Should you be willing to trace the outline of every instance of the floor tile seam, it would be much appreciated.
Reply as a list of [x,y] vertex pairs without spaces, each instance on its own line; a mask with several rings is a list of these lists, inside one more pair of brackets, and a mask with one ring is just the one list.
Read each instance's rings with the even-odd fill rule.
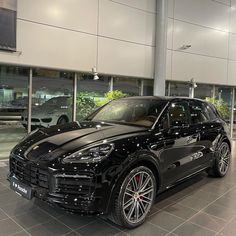
[[[9,235],[7,236],[14,236],[19,233],[25,232],[25,230],[24,232],[23,230]],[[26,232],[29,236],[30,236],[32,235],[28,232]]]
[[171,236],[174,236],[172,235],[177,236],[178,236],[178,235],[174,233],[168,233],[164,236],[169,236],[171,234]]
[[81,229],[91,224],[96,222],[97,221],[99,220],[97,219],[94,220],[86,224],[74,229],[74,230],[72,231],[77,232],[77,230]]
[[113,228],[119,230],[117,231],[121,231],[118,233],[123,232],[124,234],[125,231],[120,229],[117,227],[104,220],[102,220],[104,223],[112,227]]
[[149,220],[147,223],[153,225],[153,226],[162,230],[166,232],[167,234],[170,233],[170,230],[168,230],[160,226],[150,222]]
[[[68,226],[62,221],[61,221],[57,218],[46,211],[44,209],[40,208],[39,208],[41,211],[48,215],[53,219],[62,224],[65,226],[67,227],[65,228],[67,228],[76,233],[77,233],[75,230]],[[48,222],[52,221],[54,220],[51,220]]]
[[26,231],[26,233],[31,235],[28,231],[17,222],[8,214],[1,208],[0,209],[2,212],[3,210],[3,213],[7,215],[9,219],[10,219],[22,229],[21,231],[18,232],[24,231],[25,233]]
[[[62,236],[66,236],[70,234],[71,233],[75,232],[73,231],[69,231],[71,232],[67,232],[67,233],[62,235]],[[76,232],[76,235],[81,236],[82,236],[80,233]]]
[[[219,231],[215,231],[211,229],[201,225],[191,221],[189,222],[198,226],[206,229],[214,232],[216,233]],[[166,211],[164,211],[175,217],[185,221],[186,219],[176,215]],[[221,220],[223,219],[216,217]],[[152,224],[154,223],[149,222]],[[197,212],[198,213],[201,211]],[[190,207],[189,209],[191,209]],[[159,227],[161,227],[160,225]]]
[[227,222],[219,231],[218,233],[221,233],[225,227],[231,223],[236,217],[236,215],[234,216],[228,221]]
[[[48,220],[44,222],[39,223],[29,227],[24,228],[27,230],[30,230],[34,228],[42,225],[46,223],[48,223],[52,221],[52,219],[51,219],[49,220]],[[23,226],[22,225],[22,227],[23,227]]]
[[218,233],[220,231],[216,231],[209,228],[205,226],[203,226],[194,222],[190,221],[191,224],[195,225],[207,230],[211,231],[215,233]]
[[0,219],[0,222],[5,220],[10,219],[8,217],[6,218]]
[[[1,179],[0,179],[0,183],[5,187],[10,190],[11,190],[9,186],[10,185],[7,185],[2,182],[1,183]],[[6,180],[8,179],[3,179]]]
[[191,217],[176,227],[171,231],[169,232],[171,233],[173,232],[185,224],[185,223],[190,222],[191,222],[190,220],[196,216],[199,212],[204,212],[202,211],[205,209],[213,203],[222,197],[230,191],[235,188],[235,186],[231,188],[231,189],[227,191],[212,202],[206,205],[205,207],[200,210],[199,211],[198,213],[195,214]]
[[[25,211],[23,211],[23,212],[16,215],[10,216],[13,218],[24,215],[25,214],[29,213],[36,210],[40,210],[41,209],[37,206],[36,205],[35,209],[29,209]],[[7,206],[12,205],[10,204],[6,205],[4,206]]]
[[[209,193],[213,195],[218,196],[220,194],[211,193],[213,192],[205,189],[200,189],[202,190],[198,190],[204,192],[205,193]],[[230,188],[227,190],[228,191]]]

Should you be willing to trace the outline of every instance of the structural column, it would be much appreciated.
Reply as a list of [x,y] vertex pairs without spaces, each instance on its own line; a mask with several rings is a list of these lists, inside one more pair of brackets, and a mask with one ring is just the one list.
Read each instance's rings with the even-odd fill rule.
[[76,71],[74,75],[73,86],[73,105],[72,120],[75,121],[76,121],[77,109],[77,91],[78,75]]
[[232,99],[231,112],[230,127],[230,134],[231,138],[233,138],[234,130],[234,109],[235,95],[235,88],[232,88]]
[[31,125],[32,109],[32,82],[33,72],[31,67],[29,70],[28,86],[28,117],[27,115],[28,120],[27,125],[27,130],[29,134],[31,131]]
[[168,1],[166,0],[157,0],[157,5],[156,26],[156,43],[155,54],[154,75],[154,95],[159,96],[164,96],[165,94],[165,90],[166,68],[166,57],[167,39],[167,35],[168,13]]

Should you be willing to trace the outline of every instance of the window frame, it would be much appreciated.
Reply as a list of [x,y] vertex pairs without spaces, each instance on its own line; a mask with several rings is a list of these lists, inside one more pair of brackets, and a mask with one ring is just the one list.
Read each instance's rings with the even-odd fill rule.
[[[164,130],[168,129],[179,128],[185,128],[190,126],[191,124],[191,120],[189,106],[188,100],[176,100],[178,99],[170,101],[166,109],[163,113],[160,120],[159,125],[158,124],[159,128],[163,125],[163,121],[165,117],[167,118],[168,122],[168,128],[165,128],[165,129],[162,127],[160,128]],[[180,103],[184,104],[185,107],[187,112],[186,116],[187,124],[183,126],[171,126],[170,121],[170,112],[169,114],[171,106],[174,103]]]
[[[196,100],[190,100],[189,103],[190,117],[191,125],[195,125],[207,123],[211,120],[209,114],[207,107],[204,102]],[[198,104],[198,106],[200,105],[201,112],[204,113],[207,118],[207,120],[201,122],[195,123],[193,121],[191,115],[191,105],[192,107],[191,103],[195,104],[193,103],[195,103],[196,107]],[[207,109],[205,110],[207,111],[203,111],[203,108]]]

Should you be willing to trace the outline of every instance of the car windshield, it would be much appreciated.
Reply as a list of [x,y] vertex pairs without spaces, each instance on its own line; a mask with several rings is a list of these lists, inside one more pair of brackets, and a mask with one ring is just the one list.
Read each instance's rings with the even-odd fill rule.
[[89,116],[86,120],[99,121],[103,121],[107,122],[116,123],[135,125],[145,127],[152,127],[160,113],[164,107],[166,103],[165,101],[152,99],[123,99],[119,100],[113,101],[109,103]]
[[54,97],[56,98],[52,98],[47,101],[42,105],[46,106],[68,106],[68,97]]

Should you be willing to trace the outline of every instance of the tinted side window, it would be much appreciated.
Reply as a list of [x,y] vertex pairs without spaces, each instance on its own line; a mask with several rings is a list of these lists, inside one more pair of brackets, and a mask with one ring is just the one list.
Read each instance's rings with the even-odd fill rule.
[[176,126],[179,127],[183,125],[187,125],[189,124],[188,109],[187,103],[183,102],[176,102],[172,103],[169,109],[169,116],[170,126],[172,127]]
[[211,105],[204,104],[206,107],[208,114],[210,120],[215,120],[217,117],[215,113],[216,112],[214,112],[212,107],[209,106]]
[[191,123],[194,124],[205,122],[209,120],[208,112],[206,108],[203,104],[203,103],[196,101],[190,101],[190,109]]

